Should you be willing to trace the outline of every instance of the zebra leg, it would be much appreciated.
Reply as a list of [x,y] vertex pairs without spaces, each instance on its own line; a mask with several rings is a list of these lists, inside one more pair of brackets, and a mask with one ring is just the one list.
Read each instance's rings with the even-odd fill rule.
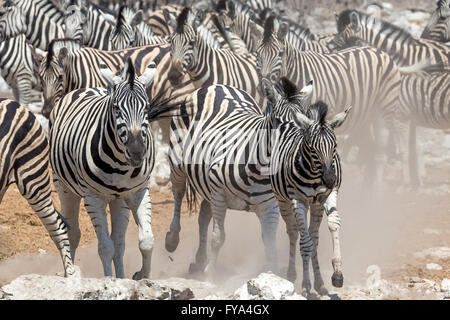
[[192,273],[203,272],[206,264],[207,258],[207,239],[208,227],[212,217],[211,204],[204,199],[201,204],[198,220],[199,228],[199,247],[197,251],[196,256],[195,263],[192,263],[189,268],[189,272]]
[[420,177],[418,167],[417,143],[417,138],[416,134],[417,128],[414,122],[410,120],[409,127],[409,169],[410,181],[413,187],[417,187],[421,185]]
[[227,208],[225,199],[223,195],[217,193],[213,193],[212,196],[213,202],[212,200],[211,206],[213,218],[213,226],[211,244],[211,255],[208,263],[205,269],[205,273],[210,276],[213,276],[215,272],[216,264],[219,252],[225,240],[224,222]]
[[310,236],[308,228],[307,220],[307,216],[309,205],[297,199],[297,204],[295,208],[295,215],[300,232],[300,251],[302,259],[303,265],[303,272],[302,293],[306,296],[310,293],[311,289],[311,283],[310,279],[309,268],[310,258],[314,249],[314,244]]
[[179,234],[181,230],[180,219],[182,201],[186,190],[186,177],[177,177],[171,172],[172,191],[174,198],[174,215],[170,227],[170,231],[166,233],[165,244],[166,250],[170,252],[174,252],[178,246],[179,240]]
[[61,215],[63,216],[69,227],[68,233],[70,244],[71,257],[74,262],[76,250],[79,244],[81,236],[81,232],[79,226],[79,213],[81,197],[74,193],[70,190],[60,181],[55,179],[54,184],[60,200],[61,206]]
[[[410,175],[409,176],[410,171],[409,166],[410,154],[411,150],[409,150],[410,144],[407,139],[408,139],[408,124],[404,122],[394,118],[393,123],[394,128],[395,126],[395,131],[397,139],[402,162],[403,179],[404,183],[408,184],[412,182]],[[417,174],[417,167],[414,169],[416,170],[414,174]],[[414,136],[415,134],[415,127],[414,129]],[[414,141],[415,144],[415,138]]]
[[287,275],[288,280],[294,283],[297,277],[296,266],[296,243],[299,235],[298,230],[297,223],[294,216],[293,211],[294,204],[289,201],[278,200],[280,213],[286,225],[286,231],[289,238],[289,259]]
[[[52,239],[59,251],[61,256],[65,272],[65,277],[75,275],[75,269],[73,264],[73,260],[71,252],[71,244],[69,240],[68,229],[68,225],[61,215],[55,210],[51,195],[50,178],[48,175],[48,170],[46,170],[46,177],[43,177],[45,186],[36,192],[36,188],[25,187],[26,182],[22,178],[21,174],[17,174],[16,181],[19,190],[22,195],[28,202],[31,207],[36,213]],[[39,181],[38,177],[35,181]],[[1,193],[0,198],[3,196]]]
[[323,215],[324,207],[320,204],[311,205],[310,213],[311,219],[309,228],[309,232],[313,240],[314,244],[314,250],[312,256],[312,263],[314,275],[314,288],[319,295],[328,295],[328,291],[324,285],[323,279],[321,275],[318,257],[319,234],[319,230]]
[[88,213],[90,217],[98,239],[98,252],[103,266],[104,276],[108,276],[112,277],[112,261],[114,257],[114,244],[109,234],[108,229],[108,224],[106,214],[106,206],[107,204],[105,200],[100,198],[97,196],[88,194],[84,198],[84,202],[85,208]]
[[343,277],[341,267],[342,262],[341,261],[340,242],[339,238],[340,224],[340,218],[339,214],[337,210],[337,190],[333,190],[325,201],[323,205],[325,209],[327,215],[328,223],[328,227],[332,237],[333,247],[333,255],[332,264],[334,271],[332,278],[332,285],[339,288],[343,286]]
[[151,205],[149,189],[145,188],[134,195],[133,197],[126,200],[128,206],[133,213],[134,219],[138,227],[139,248],[142,256],[142,267],[140,271],[136,272],[133,276],[133,280],[139,280],[145,278],[150,278],[151,266],[151,260],[154,242],[154,238],[151,226]]
[[278,273],[277,254],[276,238],[277,226],[278,228],[279,209],[278,205],[275,200],[274,202],[264,208],[260,209],[257,213],[260,220],[261,225],[262,237],[265,248],[265,252],[268,264],[269,270],[275,273]]
[[114,255],[113,260],[115,269],[115,273],[117,278],[125,278],[124,272],[123,259],[125,248],[125,243],[126,239],[125,235],[129,220],[129,209],[126,204],[124,200],[112,200],[109,205],[110,209],[111,217],[111,237],[114,244]]

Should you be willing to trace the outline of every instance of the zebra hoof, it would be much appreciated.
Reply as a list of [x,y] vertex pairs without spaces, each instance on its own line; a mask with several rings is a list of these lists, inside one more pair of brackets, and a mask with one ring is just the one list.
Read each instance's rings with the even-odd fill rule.
[[332,276],[332,285],[337,288],[341,288],[343,285],[343,276],[341,272],[334,272]]
[[170,232],[167,232],[165,240],[165,247],[168,252],[174,252],[177,248],[179,241],[179,234],[178,232],[174,232],[168,231]]
[[189,274],[191,274],[191,275],[203,273],[205,268],[205,264],[197,263],[191,263],[189,267]]
[[325,296],[329,295],[329,293],[325,286],[323,285],[319,285],[321,286],[315,287],[316,292],[321,296]]
[[137,281],[142,279],[142,272],[140,271],[136,271],[138,272],[135,272],[132,278],[132,279]]

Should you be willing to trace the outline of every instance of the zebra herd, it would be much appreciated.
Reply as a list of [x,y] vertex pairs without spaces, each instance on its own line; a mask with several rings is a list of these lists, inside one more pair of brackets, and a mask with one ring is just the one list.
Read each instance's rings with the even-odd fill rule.
[[[132,279],[150,278],[154,240],[151,224],[150,177],[155,161],[154,121],[160,127],[164,143],[169,145],[168,160],[174,203],[173,218],[165,239],[166,250],[175,251],[180,241],[182,200],[186,194],[190,210],[195,210],[199,199],[199,247],[189,272],[214,274],[220,250],[225,240],[224,222],[227,209],[253,211],[260,221],[268,268],[279,271],[275,237],[280,214],[284,221],[289,240],[288,280],[296,281],[296,245],[299,240],[303,269],[302,289],[307,295],[311,290],[309,267],[312,260],[315,290],[322,295],[328,293],[320,272],[317,251],[320,225],[325,212],[333,244],[333,286],[342,287],[343,281],[340,240],[340,216],[336,205],[342,180],[341,159],[345,160],[347,148],[340,154],[337,145],[343,134],[348,136],[347,145],[357,145],[362,155],[375,151],[375,156],[366,157],[366,183],[383,179],[383,170],[388,160],[388,147],[396,148],[403,161],[404,180],[420,186],[416,154],[416,126],[450,129],[450,47],[444,42],[449,41],[450,1],[440,0],[420,40],[393,24],[357,10],[345,10],[336,15],[337,34],[317,35],[278,12],[279,1],[255,0],[244,2],[237,0],[204,1],[194,7],[170,3],[148,5],[145,1],[106,7],[104,1],[78,0],[9,0],[1,2],[0,23],[0,68],[17,101],[0,99],[0,200],[10,183],[15,183],[42,221],[60,251],[66,276],[74,275],[73,263],[81,235],[78,219],[81,198],[92,221],[98,240],[98,250],[105,276],[111,276],[124,277],[123,256],[130,209],[138,228],[142,267]],[[32,113],[24,106],[37,99],[32,89],[42,91],[43,100],[42,115],[49,119],[48,138]],[[55,210],[51,197],[49,162],[53,175],[53,182],[61,202],[61,214]],[[207,257],[208,227],[212,219],[211,252]],[[109,233],[106,210],[110,208],[111,228]],[[375,167],[377,176],[369,176]]]

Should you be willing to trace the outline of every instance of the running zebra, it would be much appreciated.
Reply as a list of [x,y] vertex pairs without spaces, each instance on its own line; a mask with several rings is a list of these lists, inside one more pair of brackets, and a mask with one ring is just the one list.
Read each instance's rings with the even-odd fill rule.
[[[404,138],[398,142],[400,154],[403,158],[403,163],[409,163],[409,173],[404,166],[404,176],[410,176],[410,180],[413,186],[420,186],[422,182],[421,172],[423,174],[424,168],[421,161],[417,160],[423,153],[417,153],[416,140],[416,127],[423,127],[450,130],[450,72],[437,72],[426,76],[413,74],[402,77],[402,82],[400,99],[401,105],[401,111],[396,115],[397,125],[404,133],[399,136]],[[406,139],[409,126],[409,144]],[[417,170],[419,166],[422,170]]]
[[411,34],[404,30],[380,19],[355,10],[346,10],[341,12],[337,20],[337,25],[338,33],[334,41],[338,48],[348,44],[351,39],[358,38],[364,42],[389,54],[399,66],[411,66],[424,61],[428,59],[431,64],[447,68],[450,68],[450,48],[444,44],[430,40],[414,38]]
[[70,227],[56,210],[52,200],[49,167],[48,151],[49,149],[48,142],[43,129],[33,114],[27,108],[12,100],[0,98],[0,203],[10,183],[15,183],[20,193],[28,202],[31,207],[36,213],[60,252],[66,276],[74,275],[75,269],[71,258],[68,231]]
[[[256,212],[262,225],[262,235],[268,261],[272,270],[276,270],[275,236],[279,210],[276,199],[272,191],[271,178],[275,176],[279,179],[290,177],[291,171],[281,172],[273,169],[274,156],[281,153],[285,164],[297,164],[298,158],[315,164],[314,174],[304,177],[312,179],[313,188],[309,194],[323,200],[332,190],[339,187],[341,177],[339,164],[332,161],[336,156],[333,143],[321,145],[321,138],[328,136],[328,131],[323,135],[316,136],[308,145],[308,154],[299,153],[301,130],[289,120],[298,117],[307,108],[311,87],[299,91],[287,81],[283,82],[284,97],[273,101],[275,106],[271,112],[264,116],[252,98],[246,93],[233,87],[217,85],[201,88],[187,98],[180,110],[190,115],[186,118],[174,118],[171,125],[171,147],[169,153],[169,161],[171,165],[171,178],[175,202],[175,210],[170,232],[166,235],[166,248],[173,251],[179,241],[179,207],[186,191],[190,202],[199,195],[202,199],[199,216],[200,244],[196,256],[196,262],[190,267],[191,271],[204,270],[213,274],[219,251],[225,240],[224,220],[227,209],[245,210]],[[298,230],[297,223],[290,208],[283,211],[290,242],[290,251],[288,275],[289,280],[296,281],[295,253]],[[308,229],[302,228],[301,252],[305,259],[313,252],[314,245],[309,237]],[[284,180],[289,191],[298,191],[300,200],[314,200],[303,194],[308,187],[305,180],[291,184]],[[318,266],[317,256],[313,254],[315,282],[318,292],[324,293],[325,289]],[[213,218],[212,250],[210,259],[206,262],[206,245],[208,225]],[[331,224],[334,232],[338,232],[337,213],[334,208]],[[298,149],[288,155],[280,151],[287,146]],[[304,272],[304,284],[309,292],[309,272]],[[340,270],[340,258],[336,255],[336,270]],[[320,188],[322,177],[326,182],[326,186]],[[296,177],[299,173],[294,166],[293,171]],[[318,240],[318,234],[314,234],[314,241]],[[337,172],[332,174],[328,171],[336,169]],[[339,241],[334,233],[333,241]],[[315,105],[308,109],[315,110]],[[323,128],[318,124],[318,131]],[[334,280],[333,285],[340,284]],[[337,242],[335,248],[340,248]]]
[[15,37],[23,33],[34,48],[38,48],[42,50],[46,50],[51,40],[64,37],[64,13],[50,0],[9,0],[9,5],[4,8],[5,12],[0,17],[0,42],[10,38]]
[[[104,276],[112,276],[112,261],[114,264],[116,277],[124,278],[123,257],[125,246],[125,234],[131,209],[139,230],[139,246],[142,256],[142,269],[134,274],[133,279],[150,278],[151,258],[154,240],[151,227],[151,208],[149,190],[150,174],[154,166],[155,148],[149,122],[154,120],[162,109],[151,107],[146,90],[156,76],[156,66],[152,62],[141,76],[136,77],[133,63],[129,59],[123,70],[117,75],[104,64],[100,68],[108,84],[107,88],[94,88],[75,90],[64,97],[56,106],[50,124],[50,160],[53,170],[55,183],[61,202],[62,214],[71,226],[69,235],[72,259],[80,241],[80,231],[78,223],[79,205],[82,197],[98,238],[98,250],[103,266]],[[112,232],[110,237],[105,209],[110,204]]]
[[37,66],[33,57],[34,49],[27,41],[24,35],[19,35],[19,36],[11,38],[0,43],[0,64],[1,74],[5,81],[12,89],[15,100],[22,104],[27,105],[32,102],[41,100],[40,95],[32,91],[32,89],[39,90],[41,89],[40,82],[37,77]]
[[440,42],[450,42],[450,0],[437,0],[437,9],[433,13],[429,21],[422,34],[421,33],[421,38],[428,39]]
[[[196,31],[197,23],[195,18],[192,26],[188,21],[190,8],[185,8],[177,18],[175,31],[170,37],[172,67],[171,68],[168,75],[169,79],[174,86],[179,86],[179,81],[187,73],[197,89],[198,88],[215,84],[223,84],[233,86],[248,92],[261,106],[264,99],[257,88],[259,84],[258,75],[255,62],[251,55],[245,56],[240,56],[229,50],[217,50],[213,49],[200,37]],[[175,24],[174,21],[169,24]]]

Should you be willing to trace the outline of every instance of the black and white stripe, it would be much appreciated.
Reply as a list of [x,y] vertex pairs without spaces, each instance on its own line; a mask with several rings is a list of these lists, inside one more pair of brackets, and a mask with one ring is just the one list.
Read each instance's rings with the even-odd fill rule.
[[230,85],[243,90],[247,92],[260,103],[262,102],[262,96],[257,89],[259,82],[254,58],[250,55],[246,56],[240,56],[229,50],[216,50],[211,48],[197,33],[195,19],[193,25],[187,23],[189,12],[189,8],[185,8],[177,18],[177,24],[175,32],[170,36],[172,66],[168,76],[173,85],[178,86],[179,79],[187,73],[197,89],[198,88],[215,84],[223,84]]
[[427,25],[424,29],[421,35],[421,38],[428,39],[440,42],[450,42],[450,0],[438,0],[436,9],[431,16],[429,21]]
[[336,35],[335,42],[338,47],[345,45],[354,38],[358,38],[368,44],[389,54],[399,66],[405,67],[414,65],[427,60],[434,65],[440,65],[448,69],[450,65],[450,48],[444,44],[435,41],[423,39],[417,39],[404,30],[380,19],[355,10],[344,10],[338,17],[337,22],[338,34]]
[[27,39],[33,46],[42,50],[46,50],[51,40],[64,37],[64,13],[50,0],[9,0],[9,6],[5,7],[5,11],[0,17],[0,41],[20,35],[21,33],[25,34]]
[[[90,216],[98,238],[98,250],[103,266],[104,276],[112,276],[112,262],[114,262],[116,277],[124,277],[123,262],[123,255],[125,247],[125,234],[128,223],[130,208],[139,229],[139,248],[142,254],[142,269],[132,277],[138,279],[150,277],[151,257],[154,239],[151,228],[151,208],[149,192],[149,178],[154,165],[155,149],[149,122],[158,115],[158,111],[151,108],[146,90],[153,80],[156,72],[155,63],[150,64],[142,76],[136,77],[133,63],[129,59],[123,70],[116,75],[104,63],[101,67],[101,72],[108,84],[108,89],[100,88],[82,89],[73,91],[60,100],[53,111],[53,116],[50,123],[50,161],[53,169],[55,185],[61,200],[62,214],[73,228],[68,231],[73,259],[80,239],[80,230],[78,224],[79,204],[82,197],[84,199],[85,207]],[[112,231],[109,235],[105,208],[110,204]]]
[[15,100],[22,104],[28,105],[30,103],[34,101],[40,101],[40,95],[33,92],[33,89],[40,90],[41,88],[40,82],[37,76],[37,66],[34,60],[33,53],[34,48],[28,43],[24,35],[19,35],[19,36],[3,41],[0,45],[0,63],[1,75],[9,86],[10,86],[13,92]]
[[15,182],[20,193],[28,202],[31,207],[36,213],[48,232],[51,238],[60,252],[66,276],[73,275],[75,271],[70,252],[68,233],[69,226],[55,208],[52,200],[49,167],[48,152],[49,148],[47,139],[43,129],[33,114],[25,107],[14,101],[0,98],[0,148],[1,152],[0,163],[0,203],[9,185]]

